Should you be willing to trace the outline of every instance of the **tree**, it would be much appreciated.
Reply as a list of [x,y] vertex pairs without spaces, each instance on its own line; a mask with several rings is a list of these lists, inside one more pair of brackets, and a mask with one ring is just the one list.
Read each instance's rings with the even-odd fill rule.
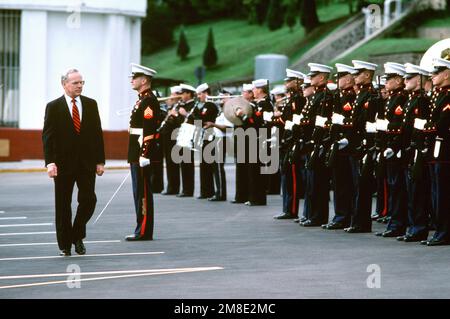
[[189,55],[190,49],[189,45],[188,44],[187,39],[184,32],[184,29],[181,29],[180,34],[180,36],[177,50],[177,54],[181,59],[182,60],[186,60],[187,56]]
[[209,68],[213,67],[217,64],[218,58],[217,52],[215,48],[214,41],[213,31],[211,27],[209,30],[207,44],[203,56],[203,63],[205,67]]
[[173,34],[175,27],[175,22],[167,5],[159,3],[159,5],[156,0],[148,0],[148,5],[147,16],[142,23],[142,54],[149,54],[171,45],[174,41]]
[[320,22],[318,17],[317,12],[316,0],[303,0],[302,2],[301,13],[301,24],[304,26],[306,33],[309,33],[319,26]]
[[290,29],[291,33],[293,30],[293,28],[296,24],[296,19],[299,13],[297,0],[289,0],[288,4],[287,4],[286,23]]
[[271,0],[270,3],[269,10],[267,15],[267,19],[269,30],[274,31],[281,28],[283,26],[284,22],[284,11],[280,0]]
[[249,22],[253,24],[254,23],[261,25],[266,21],[268,10],[269,4],[271,0],[244,0],[243,4],[248,7],[249,13]]

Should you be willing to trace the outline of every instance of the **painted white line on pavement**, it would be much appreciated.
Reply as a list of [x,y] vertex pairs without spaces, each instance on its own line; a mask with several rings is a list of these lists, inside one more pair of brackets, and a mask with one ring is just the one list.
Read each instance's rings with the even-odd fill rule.
[[52,231],[54,232],[36,232],[18,233],[0,233],[0,236],[19,236],[36,235],[43,235],[56,234],[56,232]]
[[20,224],[4,225],[0,225],[0,228],[4,228],[21,227],[27,227],[44,226],[53,226],[53,223],[41,223],[39,224]]
[[[53,245],[57,245],[56,241],[52,243],[33,243],[15,244],[1,244],[0,247],[12,247],[31,246],[40,246]],[[122,241],[118,240],[112,240],[110,241],[87,241],[83,243],[86,244],[92,244],[111,243],[119,243]]]
[[76,255],[68,257],[56,256],[52,256],[30,257],[26,257],[6,258],[0,259],[0,261],[14,261],[33,260],[54,259],[67,259],[76,258],[97,257],[104,257],[125,256],[133,256],[154,255],[160,255],[166,253],[164,252],[143,252],[141,253],[131,253],[103,254],[81,255],[83,256]]
[[0,221],[5,220],[24,220],[28,218],[26,217],[0,217]]
[[[162,275],[171,274],[189,273],[207,271],[222,270],[225,268],[219,267],[206,267],[204,268],[189,268],[173,269],[149,270],[114,272],[108,272],[111,273],[126,273],[139,272],[136,274],[104,277],[100,277],[84,279],[80,279],[72,280],[70,279],[62,281],[57,281],[34,283],[18,285],[6,286],[0,286],[0,290],[3,289],[24,288],[29,287],[43,286],[59,284],[65,284],[69,283],[72,284],[78,282],[96,281],[103,280],[116,279],[127,278]],[[53,277],[65,277],[84,276],[88,275],[89,273],[79,273],[80,274],[72,273],[67,273],[63,274],[58,274],[58,276],[50,276]],[[5,280],[4,278],[8,280],[13,278],[0,277],[0,279]],[[26,277],[29,278],[38,278],[36,277]],[[48,278],[46,277],[38,277],[41,278]],[[91,275],[96,273],[90,273]],[[18,279],[24,279],[23,277]]]

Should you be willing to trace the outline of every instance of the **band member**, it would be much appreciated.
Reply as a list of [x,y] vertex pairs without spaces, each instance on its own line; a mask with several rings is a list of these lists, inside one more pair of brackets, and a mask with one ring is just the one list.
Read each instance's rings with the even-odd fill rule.
[[433,212],[435,217],[436,231],[432,239],[420,243],[430,246],[446,245],[450,244],[450,191],[449,183],[450,177],[450,75],[450,61],[445,59],[438,58],[434,60],[434,68],[432,77],[433,85],[437,88],[432,100],[431,116],[424,127],[424,131],[427,136],[428,159],[431,183],[432,202]]
[[358,145],[359,139],[353,137],[353,117],[355,109],[354,104],[356,96],[354,89],[354,75],[357,71],[351,66],[336,63],[338,87],[335,96],[335,101],[332,119],[332,125],[330,129],[331,147],[328,152],[326,160],[327,165],[332,171],[334,197],[334,206],[335,216],[331,222],[322,226],[322,228],[330,230],[342,229],[350,227],[351,217],[355,207],[355,186],[358,176],[356,175],[358,163],[354,158],[355,150]]
[[[182,90],[181,94],[182,98],[178,110],[178,116],[177,114],[178,124],[180,125],[185,122],[193,125],[195,120],[198,119],[198,115],[199,111],[195,106],[195,101],[194,99],[196,91],[194,87],[185,84],[181,84],[180,86]],[[181,169],[182,185],[182,192],[176,196],[181,198],[186,197],[193,197],[194,193],[195,175],[194,150],[189,148],[184,147],[182,151],[189,153],[189,161],[185,162],[184,160],[180,165]]]
[[160,149],[158,128],[160,127],[160,106],[158,101],[151,90],[151,81],[156,72],[149,68],[135,64],[131,64],[132,73],[131,78],[131,84],[133,89],[139,93],[139,98],[132,111],[130,121],[129,138],[128,161],[130,164],[134,199],[137,221],[137,225],[134,234],[126,237],[126,241],[132,241],[153,240],[154,222],[154,208],[153,195],[151,185],[151,172],[153,163],[161,162],[161,153]]
[[388,188],[387,207],[390,218],[386,231],[376,233],[377,236],[388,237],[397,237],[405,235],[407,224],[407,202],[406,179],[406,171],[407,165],[405,160],[404,131],[402,128],[405,118],[405,105],[407,98],[404,89],[404,81],[405,69],[403,65],[389,62],[385,64],[386,89],[390,92],[384,111],[384,116],[388,124],[386,131],[386,141],[381,143],[380,147],[381,151],[380,156],[380,161],[385,158],[386,164],[386,171]]
[[[202,122],[202,128],[205,128],[207,122],[214,122],[218,114],[218,108],[214,103],[207,101],[207,98],[211,92],[208,84],[205,83],[197,87],[196,91],[198,100],[195,105],[198,110],[198,117]],[[202,158],[200,165],[200,195],[197,199],[207,199],[213,197],[214,193],[214,176],[213,178],[214,167],[214,163],[208,163]],[[214,135],[207,130],[203,130],[202,143],[202,155],[205,149],[214,139]]]
[[172,156],[172,150],[176,144],[176,140],[171,138],[175,129],[178,127],[176,119],[178,115],[178,110],[179,102],[182,91],[180,86],[175,86],[170,88],[172,98],[167,100],[167,115],[161,126],[160,130],[165,162],[166,166],[167,186],[166,190],[161,195],[175,195],[179,194],[180,186],[180,166],[173,161]]
[[299,211],[300,198],[304,197],[305,177],[304,167],[305,161],[304,157],[296,149],[299,138],[300,124],[300,115],[306,103],[306,99],[303,95],[301,86],[304,82],[305,74],[287,68],[286,73],[285,84],[287,96],[283,101],[284,106],[279,112],[275,112],[275,116],[283,126],[280,130],[281,141],[280,144],[280,163],[281,183],[283,202],[283,213],[274,217],[274,219],[297,219]]
[[[231,203],[236,204],[243,204],[247,202],[249,198],[248,195],[249,184],[248,183],[248,166],[247,159],[241,164],[237,159],[238,150],[236,148],[234,151],[236,165],[236,169],[235,188],[236,189],[235,198]],[[246,100],[254,106],[253,84],[244,84],[243,86],[242,95]],[[233,144],[236,146],[238,145],[236,139]],[[239,128],[239,126],[235,126],[235,129]],[[248,156],[245,157],[248,158]]]
[[353,59],[352,63],[357,72],[354,76],[355,84],[357,88],[354,106],[355,108],[352,119],[353,127],[351,134],[352,138],[358,146],[353,161],[359,161],[358,167],[353,167],[352,176],[358,177],[355,181],[355,196],[354,211],[352,212],[351,227],[344,229],[348,233],[370,233],[372,230],[371,212],[372,208],[372,197],[375,183],[374,176],[374,163],[376,155],[375,142],[375,137],[377,133],[376,115],[381,103],[381,98],[377,93],[373,87],[372,81],[376,70],[378,66],[372,63]]
[[[259,142],[259,129],[265,126],[263,112],[273,112],[273,106],[269,97],[269,85],[268,80],[262,79],[252,82],[255,101],[255,107],[254,107],[252,116],[247,116],[243,114],[242,110],[237,110],[236,115],[242,118],[244,122],[244,129],[252,128],[256,130],[257,141],[251,141],[247,135],[245,145],[247,154],[250,157],[247,163],[248,167],[248,181],[249,193],[248,200],[245,204],[248,206],[264,206],[267,204],[266,187],[264,177],[261,171],[263,165],[260,160],[259,154],[262,143]],[[256,154],[250,154],[252,147],[256,142]],[[256,163],[251,159],[256,157]]]
[[223,112],[224,103],[217,103],[220,105],[221,111],[217,118],[216,118],[215,122],[207,122],[204,128],[207,129],[214,128],[214,141],[215,145],[214,152],[215,161],[213,164],[214,181],[215,187],[215,195],[207,200],[214,202],[227,201],[227,186],[225,169],[224,167],[226,159],[226,152],[227,138],[231,138],[227,131],[233,129],[233,124],[227,120]]
[[313,150],[307,158],[307,178],[305,200],[305,204],[308,209],[307,215],[309,219],[299,225],[306,227],[317,227],[327,223],[329,215],[329,194],[330,186],[329,171],[325,164],[325,150],[327,146],[325,141],[327,136],[327,132],[331,123],[331,119],[333,108],[333,97],[327,86],[328,79],[333,68],[325,65],[314,63],[309,63],[311,83],[315,88],[315,92],[311,104],[311,112],[310,117],[312,133],[308,142],[309,145],[313,145]]
[[425,124],[430,115],[430,100],[426,95],[423,86],[426,80],[430,75],[427,71],[415,65],[407,63],[405,66],[406,70],[405,81],[405,88],[409,94],[405,109],[405,120],[402,127],[404,137],[405,157],[408,166],[406,173],[408,200],[407,202],[409,227],[405,236],[401,236],[397,238],[399,241],[412,242],[418,242],[427,239],[429,228],[429,221],[431,198],[431,194],[429,184],[429,176],[424,158],[424,144],[422,131],[414,129],[415,123],[420,126],[420,123]]
[[[81,74],[78,70],[72,69],[62,76],[61,83],[65,92],[63,96],[49,103],[46,108],[43,132],[42,136],[45,156],[45,161],[49,177],[54,179],[55,189],[55,210],[57,241],[62,256],[71,256],[71,247],[74,243],[76,253],[83,256],[86,252],[83,240],[86,236],[86,225],[94,213],[97,200],[95,192],[95,186],[96,174],[101,177],[104,173],[105,155],[102,128],[96,101],[81,95],[85,83]],[[72,193],[76,182],[78,189],[78,207],[76,216],[72,225],[72,211],[71,207]]]

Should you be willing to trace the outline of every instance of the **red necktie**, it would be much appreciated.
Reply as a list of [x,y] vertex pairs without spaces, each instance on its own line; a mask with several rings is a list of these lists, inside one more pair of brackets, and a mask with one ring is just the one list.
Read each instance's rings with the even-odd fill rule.
[[75,99],[72,99],[72,112],[73,122],[75,130],[78,135],[80,134],[81,124],[79,111],[77,107]]

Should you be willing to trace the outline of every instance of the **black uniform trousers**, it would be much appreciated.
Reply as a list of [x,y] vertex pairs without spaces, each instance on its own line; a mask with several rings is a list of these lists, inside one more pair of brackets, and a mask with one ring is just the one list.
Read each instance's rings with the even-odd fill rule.
[[388,159],[386,167],[388,188],[388,215],[392,217],[387,226],[387,230],[397,231],[405,234],[408,223],[407,193],[406,184],[406,168],[403,159],[395,158]]
[[176,140],[171,140],[171,133],[163,134],[162,137],[164,157],[166,166],[166,170],[167,184],[166,192],[169,194],[175,195],[179,193],[180,189],[180,166],[173,161],[172,156],[172,149],[176,144]]
[[182,184],[182,194],[184,194],[188,196],[193,196],[194,192],[195,174],[194,151],[188,148],[183,148],[182,151],[188,153],[190,158],[188,162],[181,162],[180,166],[181,170]]
[[155,163],[153,165],[151,179],[152,192],[155,194],[161,193],[164,189],[164,166],[162,160],[161,162]]
[[318,159],[314,169],[307,169],[305,197],[305,210],[307,210],[307,217],[313,224],[324,224],[328,223],[329,213],[329,196],[330,186],[329,182],[330,180],[329,171],[325,164],[325,160],[323,156]]
[[214,150],[214,155],[217,161],[213,165],[213,172],[215,188],[215,197],[223,201],[227,201],[227,186],[225,168],[224,168],[226,160],[226,138],[222,137],[218,138],[216,136],[214,143],[216,143],[216,147]]
[[421,237],[425,238],[428,236],[429,226],[431,199],[430,184],[429,173],[426,167],[423,167],[423,175],[421,179],[414,179],[410,170],[406,172],[408,199],[408,219],[409,223],[408,236]]
[[132,181],[133,195],[135,207],[137,225],[135,231],[135,236],[150,240],[153,239],[154,223],[154,204],[151,183],[152,169],[152,165],[142,168],[136,163],[131,163],[130,165]]
[[437,240],[443,240],[450,241],[450,167],[450,163],[440,163],[438,162],[429,164],[431,187],[431,195],[434,219],[435,219],[436,231],[433,238]]
[[[58,245],[61,250],[70,249],[72,244],[86,237],[86,225],[91,218],[94,212],[97,200],[95,192],[95,186],[96,176],[94,172],[79,169],[78,173],[59,175],[54,178],[55,188],[55,204],[56,212],[55,219]],[[72,225],[72,210],[71,206],[73,190],[76,183],[78,190],[78,206],[76,216]]]
[[380,216],[385,217],[387,216],[388,212],[388,187],[386,173],[385,171],[381,171],[379,170],[376,175],[376,181],[377,185],[376,192],[377,193],[376,200],[376,208],[375,213]]
[[352,164],[353,170],[353,176],[358,176],[355,180],[355,188],[356,192],[355,197],[355,208],[352,216],[351,223],[351,227],[355,227],[367,232],[371,232],[372,228],[372,221],[371,217],[372,205],[372,198],[374,186],[376,182],[374,176],[373,177],[374,166],[373,164],[363,170],[360,169],[360,164],[358,159],[355,158],[351,159],[357,163]]
[[[265,180],[266,184],[266,188],[267,194],[274,195],[280,195],[281,183],[281,176],[280,171],[279,169],[276,173],[272,174],[267,174]],[[267,146],[267,154],[271,159],[272,152],[277,151],[279,151],[272,148],[271,147],[271,142],[268,142],[266,148]]]
[[[213,196],[214,194],[214,164],[212,163],[206,163],[202,157],[202,161],[200,163],[200,197],[205,198],[209,198]],[[205,147],[206,148],[212,142],[206,141],[204,141],[202,148],[202,154],[204,154]]]
[[333,174],[334,202],[334,207],[335,215],[332,222],[341,223],[347,228],[350,224],[352,215],[355,209],[355,196],[356,192],[355,188],[355,184],[357,177],[357,161],[355,161],[351,155],[347,154],[338,153],[332,173]]
[[[248,177],[249,173],[248,172],[249,168],[248,163],[248,149],[240,150],[238,141],[237,136],[234,136],[234,154],[236,166],[235,181],[235,202],[240,203],[246,203],[249,199],[249,184]],[[243,150],[245,153],[241,162],[238,157],[238,156]]]
[[[281,162],[280,172],[281,182],[281,186],[283,202],[283,213],[289,214],[293,217],[298,217],[300,203],[300,199],[304,198],[305,194],[305,185],[306,179],[304,166],[305,164],[305,159],[300,159],[290,164],[287,160]],[[286,154],[281,154],[284,156]]]

